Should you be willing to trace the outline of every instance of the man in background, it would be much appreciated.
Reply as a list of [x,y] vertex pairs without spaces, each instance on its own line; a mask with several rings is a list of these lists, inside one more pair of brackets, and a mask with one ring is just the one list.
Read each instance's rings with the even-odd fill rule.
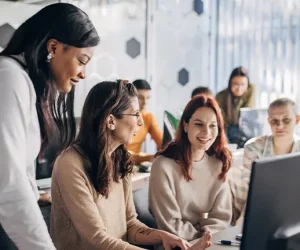
[[192,91],[191,98],[192,98],[197,95],[200,94],[204,94],[211,97],[214,97],[212,92],[208,87],[200,86],[196,88]]
[[161,130],[155,118],[152,113],[145,111],[147,110],[147,106],[151,97],[151,88],[149,84],[146,80],[138,79],[133,82],[133,84],[136,88],[138,92],[138,98],[140,109],[141,114],[144,121],[144,125],[140,127],[140,128],[134,137],[132,143],[129,145],[127,145],[127,148],[133,156],[135,161],[137,165],[145,161],[153,161],[154,155],[142,152],[142,145],[145,140],[148,133],[150,134],[152,138],[155,142],[158,149],[161,149],[163,135]]

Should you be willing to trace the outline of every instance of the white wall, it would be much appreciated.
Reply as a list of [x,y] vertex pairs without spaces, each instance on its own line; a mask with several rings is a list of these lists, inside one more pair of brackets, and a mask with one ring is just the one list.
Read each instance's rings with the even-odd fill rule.
[[[88,8],[83,8],[89,15],[95,26],[100,36],[100,43],[95,52],[94,56],[87,69],[87,79],[78,86],[76,92],[76,97],[75,112],[76,116],[80,116],[82,107],[87,94],[91,88],[97,83],[104,80],[113,79],[127,79],[131,82],[137,78],[145,78],[146,62],[145,48],[146,10],[146,4],[145,0],[138,0],[136,1],[116,1],[110,4],[106,4],[102,1],[101,5]],[[140,45],[140,52],[133,57],[127,54],[127,42],[134,38]]]
[[[21,24],[28,18],[34,14],[41,9],[41,6],[22,4],[24,3],[17,3],[4,1],[0,1],[0,33],[1,39],[5,34],[1,33],[1,29],[4,25],[8,24],[15,29],[19,27],[20,23]],[[2,48],[0,44],[0,51],[2,51]]]
[[[164,110],[168,110],[176,114],[178,110],[182,110],[190,99],[192,90],[200,85],[209,87],[214,91],[214,62],[215,57],[214,53],[215,39],[215,1],[204,1],[204,14],[198,15],[193,8],[193,0],[176,1],[174,0],[160,0],[156,1],[152,1],[152,7],[153,21],[150,25],[153,30],[151,38],[152,47],[149,53],[153,53],[155,55],[149,63],[153,65],[151,74],[148,75],[154,90],[153,99],[153,110],[161,123]],[[189,79],[185,86],[179,83],[179,72],[183,69],[188,70]]]

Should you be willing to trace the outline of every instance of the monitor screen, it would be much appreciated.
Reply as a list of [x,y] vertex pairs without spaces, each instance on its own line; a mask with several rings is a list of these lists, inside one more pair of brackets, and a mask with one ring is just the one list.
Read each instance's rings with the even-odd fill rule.
[[271,129],[269,124],[267,120],[268,116],[268,112],[267,109],[253,108],[242,108],[240,109],[239,130],[239,147],[243,147],[246,142],[250,139],[256,137],[265,135],[271,133]]
[[299,178],[300,174],[300,154],[290,154],[284,156],[269,158],[259,161],[253,163],[247,204],[243,232],[243,236],[241,250],[293,250],[300,249],[300,200],[299,196],[300,184]]

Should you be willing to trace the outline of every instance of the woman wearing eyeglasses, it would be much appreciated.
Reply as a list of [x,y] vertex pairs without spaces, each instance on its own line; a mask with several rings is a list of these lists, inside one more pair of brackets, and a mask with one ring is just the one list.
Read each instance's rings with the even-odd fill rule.
[[216,95],[216,99],[223,113],[223,115],[227,132],[227,136],[230,143],[238,143],[238,137],[239,127],[238,127],[240,112],[240,108],[247,107],[254,107],[254,99],[255,95],[254,91],[254,87],[249,81],[249,77],[246,69],[242,67],[238,67],[233,70],[230,76],[229,80],[228,87],[220,92]]
[[51,227],[50,231],[55,247],[59,250],[87,249],[92,250],[135,250],[144,249],[133,245],[153,245],[162,244],[166,250],[171,250],[177,246],[184,250],[202,250],[210,246],[210,233],[206,234],[193,246],[178,237],[166,232],[149,228],[137,220],[132,194],[131,178],[132,164],[131,157],[124,145],[131,143],[133,137],[139,127],[143,125],[143,121],[139,113],[139,106],[137,92],[134,86],[124,81],[102,82],[94,86],[90,91],[84,104],[79,132],[75,142],[58,157],[54,165],[51,190],[52,194]]
[[245,145],[244,150],[244,165],[242,177],[243,188],[233,189],[234,202],[233,203],[236,208],[237,213],[234,217],[238,218],[245,206],[242,205],[246,203],[248,187],[252,165],[254,161],[262,158],[298,152],[300,151],[300,137],[294,134],[296,126],[300,118],[297,114],[297,108],[295,102],[287,98],[280,98],[271,103],[268,109],[268,121],[271,127],[272,133],[271,135],[267,135],[249,140]]

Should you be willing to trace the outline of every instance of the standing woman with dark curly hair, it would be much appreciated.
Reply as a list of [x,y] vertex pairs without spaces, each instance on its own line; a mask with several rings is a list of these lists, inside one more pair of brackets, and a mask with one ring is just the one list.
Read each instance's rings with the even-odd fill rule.
[[[70,4],[58,3],[45,7],[27,20],[17,29],[6,47],[0,54],[0,207],[0,249],[13,249],[18,248],[24,250],[48,250],[54,248],[37,202],[39,195],[35,178],[34,162],[38,154],[42,152],[48,143],[48,139],[54,136],[54,131],[60,131],[61,144],[66,147],[75,139],[74,98],[74,87],[80,80],[85,78],[85,67],[93,55],[94,48],[99,42],[99,37],[87,14],[78,8]],[[15,243],[16,248],[9,238]]]
[[226,175],[231,165],[231,152],[225,147],[226,141],[223,120],[219,106],[213,98],[206,95],[197,95],[191,99],[185,108],[178,127],[175,139],[168,144],[161,152],[157,153],[157,157],[153,163],[150,178],[149,203],[159,229],[167,231],[189,241],[200,238],[206,230],[214,233],[222,230],[229,226],[232,214],[232,208],[231,195],[229,185],[226,179]]
[[[94,86],[90,91],[85,102],[82,113],[79,133],[75,143],[61,154],[55,162],[52,179],[52,188],[51,235],[56,248],[60,250],[86,249],[93,250],[135,250],[144,249],[134,245],[151,245],[162,244],[166,250],[170,250],[177,246],[184,250],[190,247],[187,242],[169,233],[149,228],[137,219],[132,195],[131,174],[133,166],[130,155],[124,145],[131,143],[133,137],[143,122],[139,109],[137,91],[132,84],[120,80],[115,82],[102,82]],[[209,246],[210,233],[189,249],[196,250],[202,250]]]

